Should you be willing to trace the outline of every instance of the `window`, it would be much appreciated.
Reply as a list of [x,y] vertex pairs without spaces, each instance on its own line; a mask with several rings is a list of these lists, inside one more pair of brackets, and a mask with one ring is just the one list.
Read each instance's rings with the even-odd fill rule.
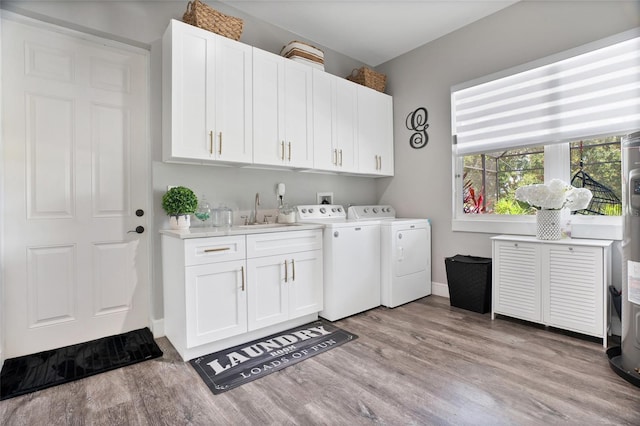
[[[603,40],[470,82],[453,87],[451,92],[452,110],[454,193],[453,214],[454,230],[522,233],[527,227],[512,224],[533,224],[530,208],[514,199],[515,190],[520,186],[548,181],[555,178],[589,188],[595,197],[588,209],[578,212],[580,217],[594,217],[594,220],[576,219],[576,223],[605,224],[620,227],[621,199],[620,156],[620,137],[640,129],[640,29],[635,29]],[[478,226],[478,221],[492,221],[504,227]],[[457,226],[463,221],[476,222],[470,226]],[[606,221],[610,216],[616,222]]]
[[[528,206],[515,200],[515,190],[520,186],[544,182],[545,170],[544,156],[546,151],[543,146],[520,148],[492,153],[463,156],[463,176],[464,184],[462,210],[464,214],[526,215],[533,213]],[[571,175],[570,183],[577,187],[586,187],[592,191],[594,197],[588,209],[576,213],[580,214],[618,216],[622,213],[621,196],[622,184],[621,177],[620,136],[586,140],[568,144],[570,151],[570,163],[556,171],[550,171],[554,175]]]

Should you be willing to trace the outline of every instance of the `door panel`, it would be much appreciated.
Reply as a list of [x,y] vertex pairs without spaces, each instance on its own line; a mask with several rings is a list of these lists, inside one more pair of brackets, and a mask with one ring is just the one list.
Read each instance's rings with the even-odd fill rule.
[[28,322],[31,327],[49,326],[58,323],[75,320],[77,316],[77,308],[75,303],[76,283],[74,272],[76,268],[76,251],[74,245],[47,247],[29,247],[27,253],[28,263],[31,267],[28,272],[27,289],[29,296],[29,304],[28,308],[29,317]]
[[288,289],[290,277],[284,263],[289,261],[286,255],[247,259],[248,295],[248,303],[249,323],[247,328],[251,331],[288,320]]
[[107,41],[95,41],[4,18],[2,22],[3,103],[4,181],[12,183],[6,187],[3,214],[5,292],[3,307],[6,323],[4,356],[12,357],[82,342],[143,327],[149,325],[148,244],[146,234],[126,233],[137,226],[147,226],[147,216],[136,217],[135,209],[148,210],[148,137],[147,122],[148,100],[148,53]]

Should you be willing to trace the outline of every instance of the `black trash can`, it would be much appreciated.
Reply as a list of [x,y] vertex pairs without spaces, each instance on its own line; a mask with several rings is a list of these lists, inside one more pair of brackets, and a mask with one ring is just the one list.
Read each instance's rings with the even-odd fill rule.
[[445,263],[450,296],[450,305],[456,307],[484,314],[491,311],[492,260],[493,259],[459,254],[455,256],[446,258]]

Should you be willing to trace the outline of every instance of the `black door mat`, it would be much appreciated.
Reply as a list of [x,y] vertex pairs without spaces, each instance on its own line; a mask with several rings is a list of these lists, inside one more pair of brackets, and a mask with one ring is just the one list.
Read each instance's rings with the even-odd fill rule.
[[323,320],[318,320],[311,323],[227,349],[191,360],[191,364],[213,393],[219,394],[277,371],[353,340],[359,336],[347,332]]
[[144,328],[125,333],[94,340],[61,348],[5,360],[0,376],[0,401],[76,380],[150,359],[160,357],[164,354],[157,345],[149,328]]

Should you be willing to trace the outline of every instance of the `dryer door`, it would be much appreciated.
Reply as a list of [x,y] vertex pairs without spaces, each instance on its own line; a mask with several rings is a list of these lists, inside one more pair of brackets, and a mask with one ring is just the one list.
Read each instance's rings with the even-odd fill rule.
[[411,228],[397,228],[394,233],[394,241],[395,251],[394,255],[395,271],[395,276],[400,277],[424,271],[428,268],[431,256],[430,249],[430,233],[428,228],[421,227]]

